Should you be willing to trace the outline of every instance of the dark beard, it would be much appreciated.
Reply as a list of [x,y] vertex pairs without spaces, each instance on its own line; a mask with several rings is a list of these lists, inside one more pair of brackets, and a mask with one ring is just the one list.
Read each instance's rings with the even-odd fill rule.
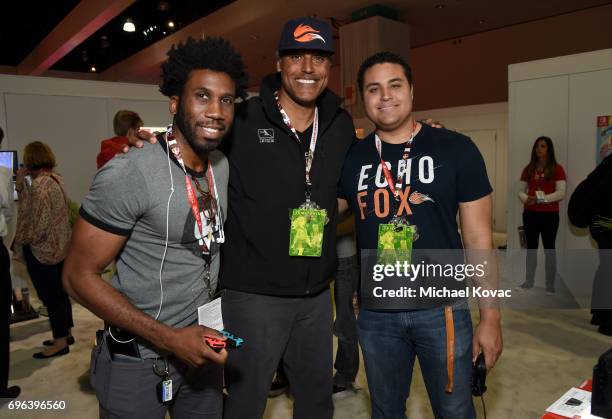
[[179,102],[178,110],[174,120],[174,122],[181,132],[183,136],[195,153],[202,156],[206,155],[217,148],[219,142],[205,140],[201,143],[195,140],[196,137],[195,126],[190,126],[187,120],[182,102]]

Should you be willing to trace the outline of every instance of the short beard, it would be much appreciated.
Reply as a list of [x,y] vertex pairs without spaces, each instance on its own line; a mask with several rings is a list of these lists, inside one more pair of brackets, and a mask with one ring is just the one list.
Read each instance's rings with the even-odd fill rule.
[[195,127],[190,126],[187,120],[182,101],[179,100],[179,104],[177,114],[175,115],[174,122],[183,135],[184,138],[196,154],[201,155],[207,155],[218,147],[219,141],[209,141],[205,139],[202,143],[195,141],[196,136]]

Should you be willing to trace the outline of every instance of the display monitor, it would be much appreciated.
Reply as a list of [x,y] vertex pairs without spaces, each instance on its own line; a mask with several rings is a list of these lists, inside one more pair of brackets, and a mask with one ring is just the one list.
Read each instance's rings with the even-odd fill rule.
[[5,168],[11,175],[11,185],[13,193],[14,200],[17,200],[17,193],[15,189],[15,181],[16,175],[18,168],[18,156],[17,151],[11,150],[0,150],[0,167]]
[[4,167],[8,169],[14,177],[16,175],[18,167],[18,158],[17,151],[12,150],[0,150],[0,167]]

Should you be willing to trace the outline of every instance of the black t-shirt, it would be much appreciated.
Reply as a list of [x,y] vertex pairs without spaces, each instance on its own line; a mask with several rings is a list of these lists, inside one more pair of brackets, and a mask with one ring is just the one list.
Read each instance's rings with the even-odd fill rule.
[[[300,144],[304,153],[308,153],[311,141],[313,125],[311,124],[305,131],[301,132],[296,130],[297,133],[300,140]],[[315,155],[316,153],[316,148],[315,150]]]
[[[390,166],[394,182],[397,182],[398,172],[402,178],[401,201],[397,208],[401,215],[406,215],[410,223],[418,227],[419,237],[412,246],[416,249],[461,249],[462,245],[456,220],[459,203],[473,201],[488,195],[492,190],[487,175],[483,158],[474,143],[466,136],[443,129],[433,128],[423,124],[413,141],[408,162],[403,161],[404,144],[389,144],[382,141],[382,157]],[[360,250],[377,248],[378,225],[389,222],[393,214],[393,196],[387,184],[375,144],[374,133],[351,148],[345,161],[339,191],[339,196],[347,200],[355,215],[358,243]]]

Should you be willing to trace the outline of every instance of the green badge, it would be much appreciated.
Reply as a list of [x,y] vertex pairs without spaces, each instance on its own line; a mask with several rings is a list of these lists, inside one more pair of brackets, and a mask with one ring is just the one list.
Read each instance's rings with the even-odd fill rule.
[[411,263],[412,243],[414,239],[414,234],[415,228],[413,225],[401,224],[380,224],[378,231],[378,242],[377,251],[379,264],[395,264],[396,261]]
[[289,253],[290,256],[320,257],[322,252],[323,236],[324,228],[326,221],[326,210],[322,209],[307,209],[298,208],[292,209],[291,218]]

